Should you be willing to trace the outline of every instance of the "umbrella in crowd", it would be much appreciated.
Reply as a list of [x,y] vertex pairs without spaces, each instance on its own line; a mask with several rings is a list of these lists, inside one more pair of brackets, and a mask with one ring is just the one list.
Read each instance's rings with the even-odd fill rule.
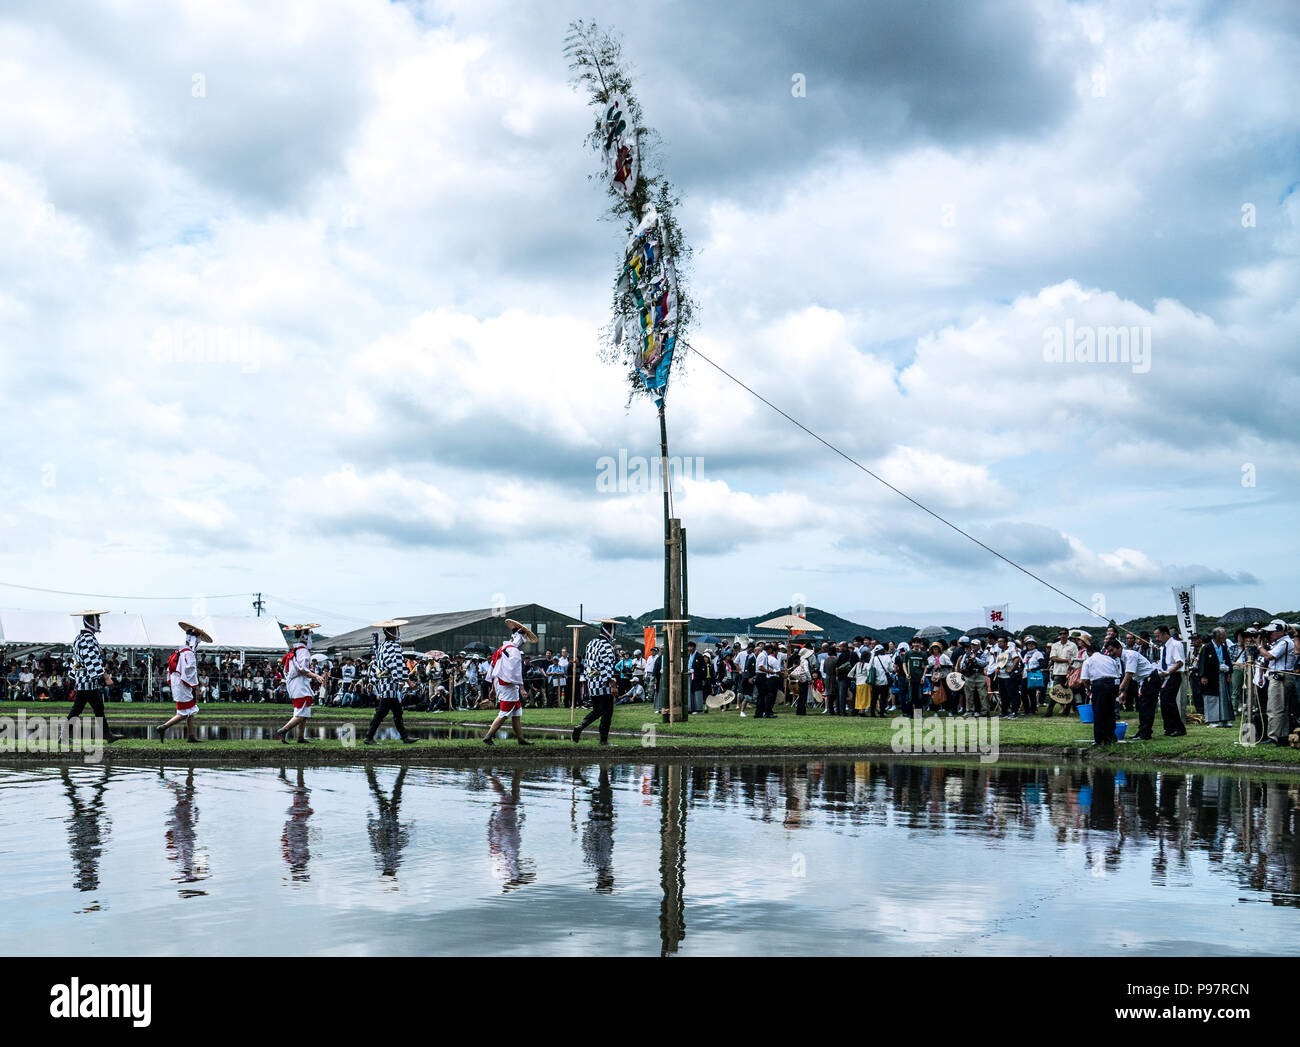
[[946,639],[947,635],[947,629],[937,626],[928,626],[918,631],[915,636],[925,639]]
[[972,638],[980,638],[992,635],[992,631],[986,627],[981,626],[967,630],[966,635]]
[[486,643],[479,641],[475,641],[466,645],[461,653],[468,654],[490,655],[493,651]]
[[816,625],[801,616],[788,614],[754,625],[756,629],[782,629],[787,631],[788,641],[792,640],[793,634],[799,632],[823,631],[822,627]]
[[710,644],[714,645],[726,642],[712,634],[706,634],[706,635],[699,637],[697,641],[698,644]]

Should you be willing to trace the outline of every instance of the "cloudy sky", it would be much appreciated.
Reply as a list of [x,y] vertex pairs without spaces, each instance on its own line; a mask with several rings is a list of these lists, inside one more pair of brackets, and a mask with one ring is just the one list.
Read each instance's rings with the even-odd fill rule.
[[[663,164],[685,198],[678,219],[695,247],[696,347],[870,468],[1059,587],[1119,618],[1172,608],[1169,585],[1196,582],[1202,608],[1300,606],[1300,561],[1291,550],[1300,468],[1300,259],[1300,10],[1291,2],[989,2],[657,4],[503,2],[11,0],[0,14],[0,132],[0,582],[179,601],[110,600],[113,609],[246,612],[254,590],[284,619],[312,615],[338,630],[381,616],[534,601],[572,612],[647,611],[662,599],[661,499],[657,490],[600,490],[601,459],[657,455],[657,422],[647,401],[628,404],[620,375],[595,355],[621,241],[582,140],[593,118],[561,54],[568,21],[590,16],[622,33],[647,119],[663,136]],[[815,442],[696,358],[674,382],[667,405],[674,453],[692,459],[675,503],[689,533],[692,610],[746,616],[799,600],[877,625],[935,618],[970,626],[984,604],[1009,602],[1020,620],[1082,620],[1082,612],[934,521]],[[1121,327],[1150,352],[1124,363],[1059,359],[1051,346]],[[85,600],[4,587],[0,606],[59,608]]]

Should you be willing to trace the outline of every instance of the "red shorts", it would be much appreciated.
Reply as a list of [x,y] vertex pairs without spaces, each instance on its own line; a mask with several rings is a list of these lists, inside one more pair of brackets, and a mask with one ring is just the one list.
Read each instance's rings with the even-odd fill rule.
[[501,715],[518,716],[522,715],[522,700],[514,701],[499,701],[499,709]]
[[305,709],[309,710],[313,703],[312,697],[306,697],[291,700],[296,715],[300,713]]
[[176,712],[184,712],[196,707],[197,703],[196,699],[192,699],[187,702],[175,702]]

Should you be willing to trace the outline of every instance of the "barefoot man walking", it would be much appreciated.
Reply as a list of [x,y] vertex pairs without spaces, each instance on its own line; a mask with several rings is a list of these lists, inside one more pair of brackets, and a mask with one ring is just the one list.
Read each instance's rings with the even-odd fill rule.
[[176,711],[170,719],[157,727],[160,742],[166,741],[167,729],[183,721],[186,725],[186,742],[198,743],[195,718],[198,711],[196,694],[199,684],[196,653],[199,642],[212,642],[210,635],[195,625],[182,621],[177,624],[185,633],[185,644],[168,660],[169,684]]
[[72,648],[75,664],[74,672],[75,692],[72,707],[68,714],[69,721],[79,717],[88,703],[95,717],[99,720],[104,739],[108,743],[120,740],[124,737],[111,731],[108,727],[104,705],[104,690],[113,683],[105,669],[102,649],[96,635],[101,630],[101,616],[105,611],[84,611],[72,616],[82,618],[82,628],[73,642]]
[[283,660],[286,690],[293,705],[294,713],[286,725],[274,731],[273,735],[285,744],[289,744],[289,732],[297,728],[297,742],[304,745],[308,740],[305,736],[305,726],[310,717],[314,693],[314,684],[322,683],[322,678],[311,669],[310,645],[312,631],[319,623],[291,625],[290,629],[295,635],[295,643]]
[[499,706],[499,712],[482,741],[488,745],[494,744],[494,735],[508,717],[519,745],[533,744],[524,738],[521,725],[522,717],[522,703],[523,665],[522,650],[525,642],[537,642],[537,636],[526,626],[512,619],[506,619],[506,626],[512,630],[511,639],[505,642],[494,655],[489,675],[494,687]]
[[402,694],[405,688],[408,672],[400,638],[400,627],[409,623],[405,620],[393,619],[374,623],[372,627],[383,630],[384,640],[379,646],[371,666],[371,682],[379,701],[363,741],[367,745],[375,745],[375,734],[386,715],[391,714],[403,744],[413,744],[418,740],[408,733],[404,725],[402,703]]

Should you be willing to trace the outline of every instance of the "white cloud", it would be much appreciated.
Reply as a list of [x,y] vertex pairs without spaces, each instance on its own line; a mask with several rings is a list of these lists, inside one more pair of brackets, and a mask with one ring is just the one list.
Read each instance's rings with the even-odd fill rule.
[[[0,113],[0,401],[6,422],[0,579],[74,570],[85,587],[232,588],[266,577],[311,603],[346,606],[373,585],[346,572],[309,572],[300,592],[286,567],[304,547],[331,562],[384,561],[430,545],[441,552],[415,575],[496,573],[502,550],[526,549],[511,588],[616,589],[633,605],[657,603],[660,506],[656,493],[601,496],[593,483],[601,456],[658,454],[657,420],[644,400],[626,407],[621,375],[594,357],[622,231],[597,219],[603,204],[581,141],[591,119],[558,54],[564,25],[544,6],[346,3],[142,5],[81,11],[39,3],[12,5],[0,21],[0,89],[25,101]],[[927,72],[904,51],[865,70],[816,11],[773,40],[736,25],[738,62],[715,70],[679,52],[716,26],[702,10],[669,26],[643,13],[619,11],[669,169],[686,195],[682,221],[696,247],[697,347],[834,444],[977,535],[1080,589],[1119,587],[1144,609],[1162,605],[1168,579],[1251,586],[1250,602],[1287,604],[1300,576],[1265,553],[1284,535],[1284,513],[1182,511],[1291,497],[1295,480],[1297,201],[1290,161],[1300,49],[1284,22],[1192,5],[1158,15],[1042,0],[1028,15],[962,23],[934,43],[951,61]],[[822,607],[971,603],[1038,590],[897,498],[696,358],[668,395],[671,451],[705,462],[678,499],[693,551],[691,591],[706,603],[767,607],[817,583]],[[1151,369],[1046,362],[1044,331],[1067,326],[1151,329]],[[154,352],[159,330],[235,336],[253,355],[178,363]],[[969,68],[1009,47],[1008,93],[967,105]],[[789,52],[813,59],[803,110],[787,108]],[[853,15],[877,39],[913,39],[884,11]],[[440,575],[439,605],[463,602],[455,582]],[[1248,462],[1260,486],[1240,486]]]

